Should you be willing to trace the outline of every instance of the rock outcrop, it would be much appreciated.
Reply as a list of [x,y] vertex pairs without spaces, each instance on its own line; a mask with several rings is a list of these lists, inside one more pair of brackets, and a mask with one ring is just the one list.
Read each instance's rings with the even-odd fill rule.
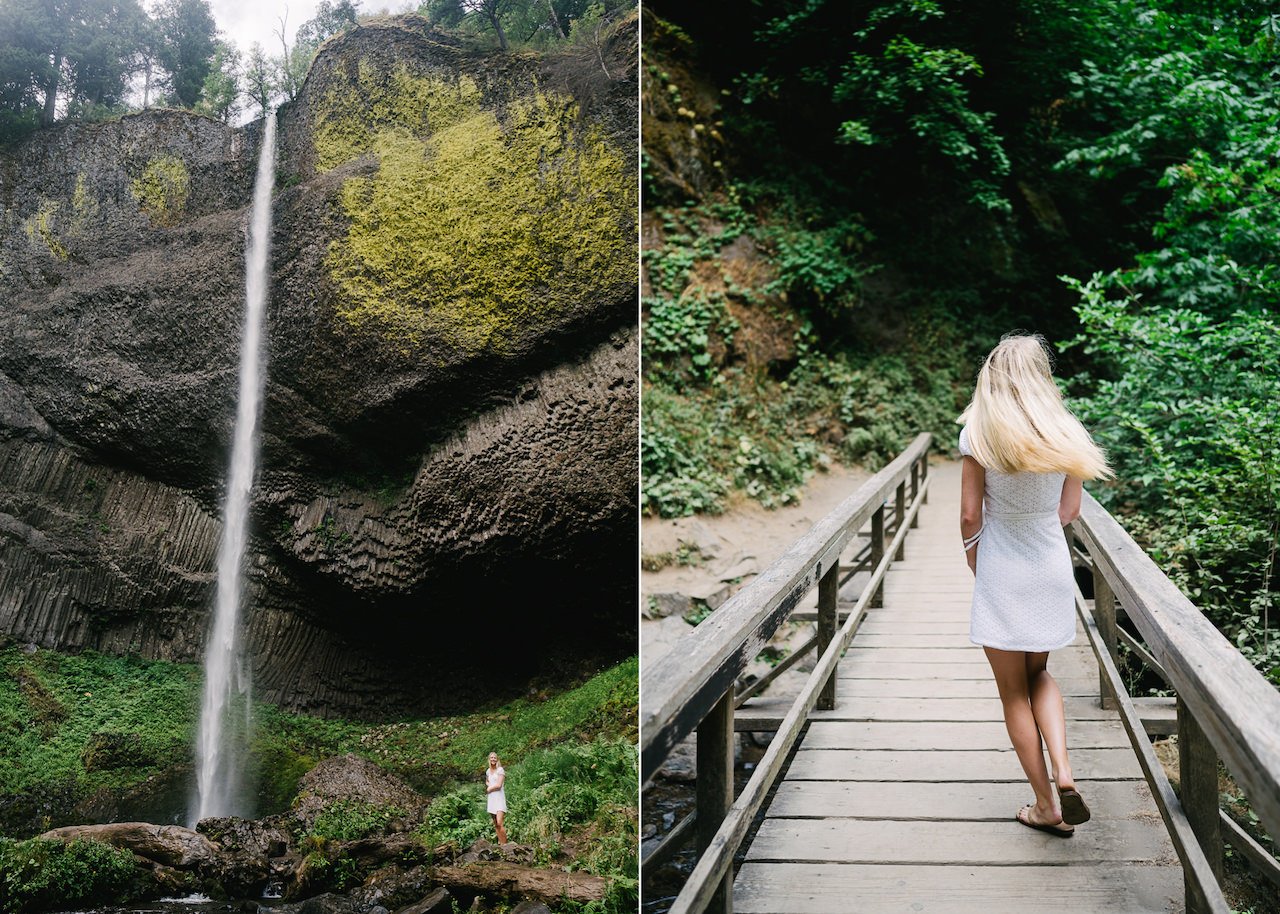
[[[374,21],[325,44],[296,100],[280,110],[262,468],[254,499],[247,638],[259,697],[312,713],[370,714],[449,707],[512,687],[549,658],[528,645],[554,641],[562,657],[617,656],[634,649],[638,400],[635,313],[635,28],[620,29],[605,78],[571,79],[563,63],[526,55],[476,55],[412,16]],[[39,132],[0,158],[0,633],[55,649],[93,648],[189,662],[200,657],[212,591],[220,495],[233,414],[242,304],[244,232],[262,125],[232,128],[186,112],[157,110],[96,124],[71,124]],[[535,607],[556,606],[555,640]]]

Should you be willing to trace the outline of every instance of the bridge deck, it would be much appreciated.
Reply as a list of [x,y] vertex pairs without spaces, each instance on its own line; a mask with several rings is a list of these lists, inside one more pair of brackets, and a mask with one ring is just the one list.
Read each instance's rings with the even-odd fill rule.
[[884,609],[872,609],[839,667],[836,711],[816,712],[736,876],[733,907],[742,914],[907,911],[983,912],[1023,911],[1044,905],[1074,911],[1183,911],[1183,872],[1117,713],[1099,708],[1097,665],[1081,631],[1075,644],[1051,655],[1049,667],[1064,692],[1073,769],[1094,817],[1067,840],[1028,829],[1012,820],[1017,808],[1033,799],[1005,730],[995,687],[983,653],[967,639],[972,580],[958,540],[959,465],[935,466],[928,500],[906,542],[906,561],[893,564],[886,579]]

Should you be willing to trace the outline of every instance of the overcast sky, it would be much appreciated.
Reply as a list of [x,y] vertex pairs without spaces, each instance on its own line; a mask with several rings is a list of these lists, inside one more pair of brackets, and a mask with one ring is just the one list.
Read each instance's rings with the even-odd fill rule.
[[[314,17],[320,0],[230,0],[210,0],[210,5],[217,25],[224,38],[230,40],[242,53],[246,53],[253,42],[258,42],[270,53],[279,53],[279,38],[273,33],[279,24],[279,18],[287,13],[287,37],[292,45],[294,33],[301,24]],[[409,0],[363,0],[358,7],[362,14],[386,11],[398,12],[408,8],[416,8],[418,4]]]

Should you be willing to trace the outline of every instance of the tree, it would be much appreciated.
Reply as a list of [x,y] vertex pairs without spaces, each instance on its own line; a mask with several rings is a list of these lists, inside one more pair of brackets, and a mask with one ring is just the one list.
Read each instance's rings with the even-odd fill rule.
[[326,0],[322,0],[317,7],[316,16],[305,22],[298,28],[295,38],[297,46],[309,46],[313,51],[322,43],[330,37],[358,25],[359,0],[337,0],[333,4]]
[[276,90],[274,78],[274,67],[260,44],[256,42],[251,45],[243,74],[244,94],[259,108],[260,116],[265,116],[271,106],[271,99]]
[[232,44],[218,39],[215,49],[212,66],[205,80],[200,100],[196,107],[197,111],[228,124],[239,110],[241,60],[239,52]]
[[461,0],[426,0],[419,9],[432,25],[437,25],[449,28],[457,27],[467,16],[467,12],[463,7]]
[[146,18],[136,0],[0,0],[0,93],[9,120],[28,121],[37,116],[42,124],[53,124],[59,110],[77,112],[118,106],[124,94],[126,81],[136,62],[139,37]]
[[511,7],[513,0],[460,0],[460,5],[467,15],[476,17],[488,24],[496,33],[501,50],[505,52],[510,48],[502,22],[502,17]]
[[211,69],[215,46],[216,26],[207,0],[163,0],[156,9],[155,19],[161,30],[162,38],[160,61],[169,73],[173,98],[184,107],[193,107],[199,101],[206,77]]

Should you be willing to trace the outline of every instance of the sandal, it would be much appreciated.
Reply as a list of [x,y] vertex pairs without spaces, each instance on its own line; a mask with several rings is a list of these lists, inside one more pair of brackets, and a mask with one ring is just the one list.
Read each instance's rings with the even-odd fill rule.
[[1089,821],[1091,814],[1083,799],[1074,787],[1059,788],[1059,796],[1062,812],[1062,822],[1071,825],[1077,825]]
[[1030,820],[1030,810],[1034,808],[1033,804],[1028,804],[1019,810],[1015,817],[1018,822],[1030,828],[1046,832],[1061,838],[1069,838],[1075,833],[1073,828],[1062,828],[1057,824],[1035,823]]

